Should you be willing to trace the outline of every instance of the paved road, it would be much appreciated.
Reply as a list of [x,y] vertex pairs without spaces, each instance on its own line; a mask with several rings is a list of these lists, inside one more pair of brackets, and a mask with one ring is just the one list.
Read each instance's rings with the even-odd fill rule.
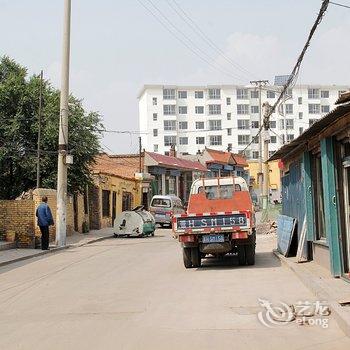
[[0,349],[51,349],[203,349],[350,349],[350,341],[341,331],[331,317],[327,330],[319,326],[299,325],[294,322],[269,328],[261,324],[256,317],[260,310],[257,299],[264,298],[274,302],[283,301],[290,303],[315,299],[287,267],[280,265],[279,261],[270,253],[274,238],[263,236],[258,237],[257,264],[253,267],[238,267],[235,256],[222,261],[208,260],[201,269],[184,270],[180,247],[172,238],[169,230],[158,230],[155,238],[137,239],[112,239],[5,267],[0,270]]

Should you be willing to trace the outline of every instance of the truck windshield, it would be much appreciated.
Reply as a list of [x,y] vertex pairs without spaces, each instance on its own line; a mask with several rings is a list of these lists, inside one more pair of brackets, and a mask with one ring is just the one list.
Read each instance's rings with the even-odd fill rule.
[[[234,185],[231,184],[227,185],[220,185],[219,189],[218,190],[218,185],[208,186],[203,187],[203,186],[199,187],[198,189],[198,193],[205,193],[207,199],[225,199],[232,198],[233,192],[233,186]],[[235,191],[240,191],[241,189],[240,185],[236,184],[235,187]]]
[[171,208],[171,201],[168,199],[156,198],[154,199],[153,200],[151,206],[156,207]]

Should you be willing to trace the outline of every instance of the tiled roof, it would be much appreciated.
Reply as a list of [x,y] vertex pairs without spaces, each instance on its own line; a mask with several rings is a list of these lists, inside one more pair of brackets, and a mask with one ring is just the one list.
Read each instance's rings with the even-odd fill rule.
[[181,169],[186,170],[194,170],[202,172],[207,172],[207,168],[205,167],[200,163],[196,161],[192,161],[184,159],[160,154],[151,152],[147,152],[148,155],[155,161],[160,165],[164,165],[173,168]]
[[229,152],[222,151],[210,149],[206,148],[206,150],[213,159],[213,163],[214,162],[221,164],[231,164],[238,165],[244,167],[248,166],[246,160],[243,156]]
[[232,152],[232,155],[237,165],[239,165],[243,167],[247,167],[248,165],[247,161],[246,160],[243,156],[237,154],[233,154]]
[[135,179],[135,173],[139,171],[139,159],[135,157],[118,157],[110,156],[104,153],[98,155],[95,159],[95,163],[92,167],[92,173],[96,174],[98,173],[102,173],[119,177],[126,179]]

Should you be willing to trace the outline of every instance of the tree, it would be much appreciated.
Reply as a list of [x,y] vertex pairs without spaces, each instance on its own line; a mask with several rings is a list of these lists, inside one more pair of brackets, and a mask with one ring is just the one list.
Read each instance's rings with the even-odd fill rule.
[[[23,192],[36,187],[36,155],[38,128],[38,112],[40,81],[40,77],[34,75],[29,77],[26,69],[7,57],[1,57],[0,62],[0,199],[13,199]],[[100,149],[99,141],[103,127],[100,115],[96,112],[86,113],[82,105],[82,101],[70,95],[69,106],[69,151],[74,157],[74,164],[69,167],[68,174],[68,189],[70,193],[83,192],[87,185],[91,184],[92,180],[89,169]],[[60,104],[60,92],[51,85],[48,80],[43,83],[43,94],[41,152],[41,179],[42,187],[56,188],[57,174],[57,158]]]

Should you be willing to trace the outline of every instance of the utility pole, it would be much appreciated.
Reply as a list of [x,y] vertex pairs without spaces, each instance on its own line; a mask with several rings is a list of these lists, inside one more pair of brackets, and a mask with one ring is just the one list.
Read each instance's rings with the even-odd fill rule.
[[37,171],[36,184],[36,188],[40,188],[40,161],[41,133],[41,124],[42,104],[42,99],[43,79],[43,70],[41,70],[40,77],[39,97],[38,119],[38,130],[37,149]]
[[142,164],[142,140],[140,135],[139,140],[139,172],[142,173],[143,173]]
[[[263,143],[262,134],[260,131],[259,138],[259,169],[258,178],[257,180],[259,185],[260,199],[260,205],[262,205],[263,185]],[[266,86],[269,82],[268,80],[254,80],[249,82],[252,83],[250,84],[257,86],[259,90],[259,120],[260,128],[263,123],[262,112],[262,107],[261,98],[262,86]]]
[[57,185],[57,206],[56,229],[56,245],[60,247],[66,245],[66,222],[67,188],[67,170],[66,157],[68,149],[68,111],[69,89],[69,76],[70,54],[70,37],[71,15],[71,0],[64,0],[64,13],[63,36],[63,49],[62,56],[61,79],[60,113],[59,126],[58,164]]
[[270,139],[269,134],[270,124],[270,120],[271,108],[272,108],[268,102],[263,103],[264,113],[263,128],[264,154],[264,158],[263,181],[263,194],[262,198],[264,214],[263,219],[267,220],[268,215],[269,193],[269,167],[268,163],[269,155],[269,145]]

